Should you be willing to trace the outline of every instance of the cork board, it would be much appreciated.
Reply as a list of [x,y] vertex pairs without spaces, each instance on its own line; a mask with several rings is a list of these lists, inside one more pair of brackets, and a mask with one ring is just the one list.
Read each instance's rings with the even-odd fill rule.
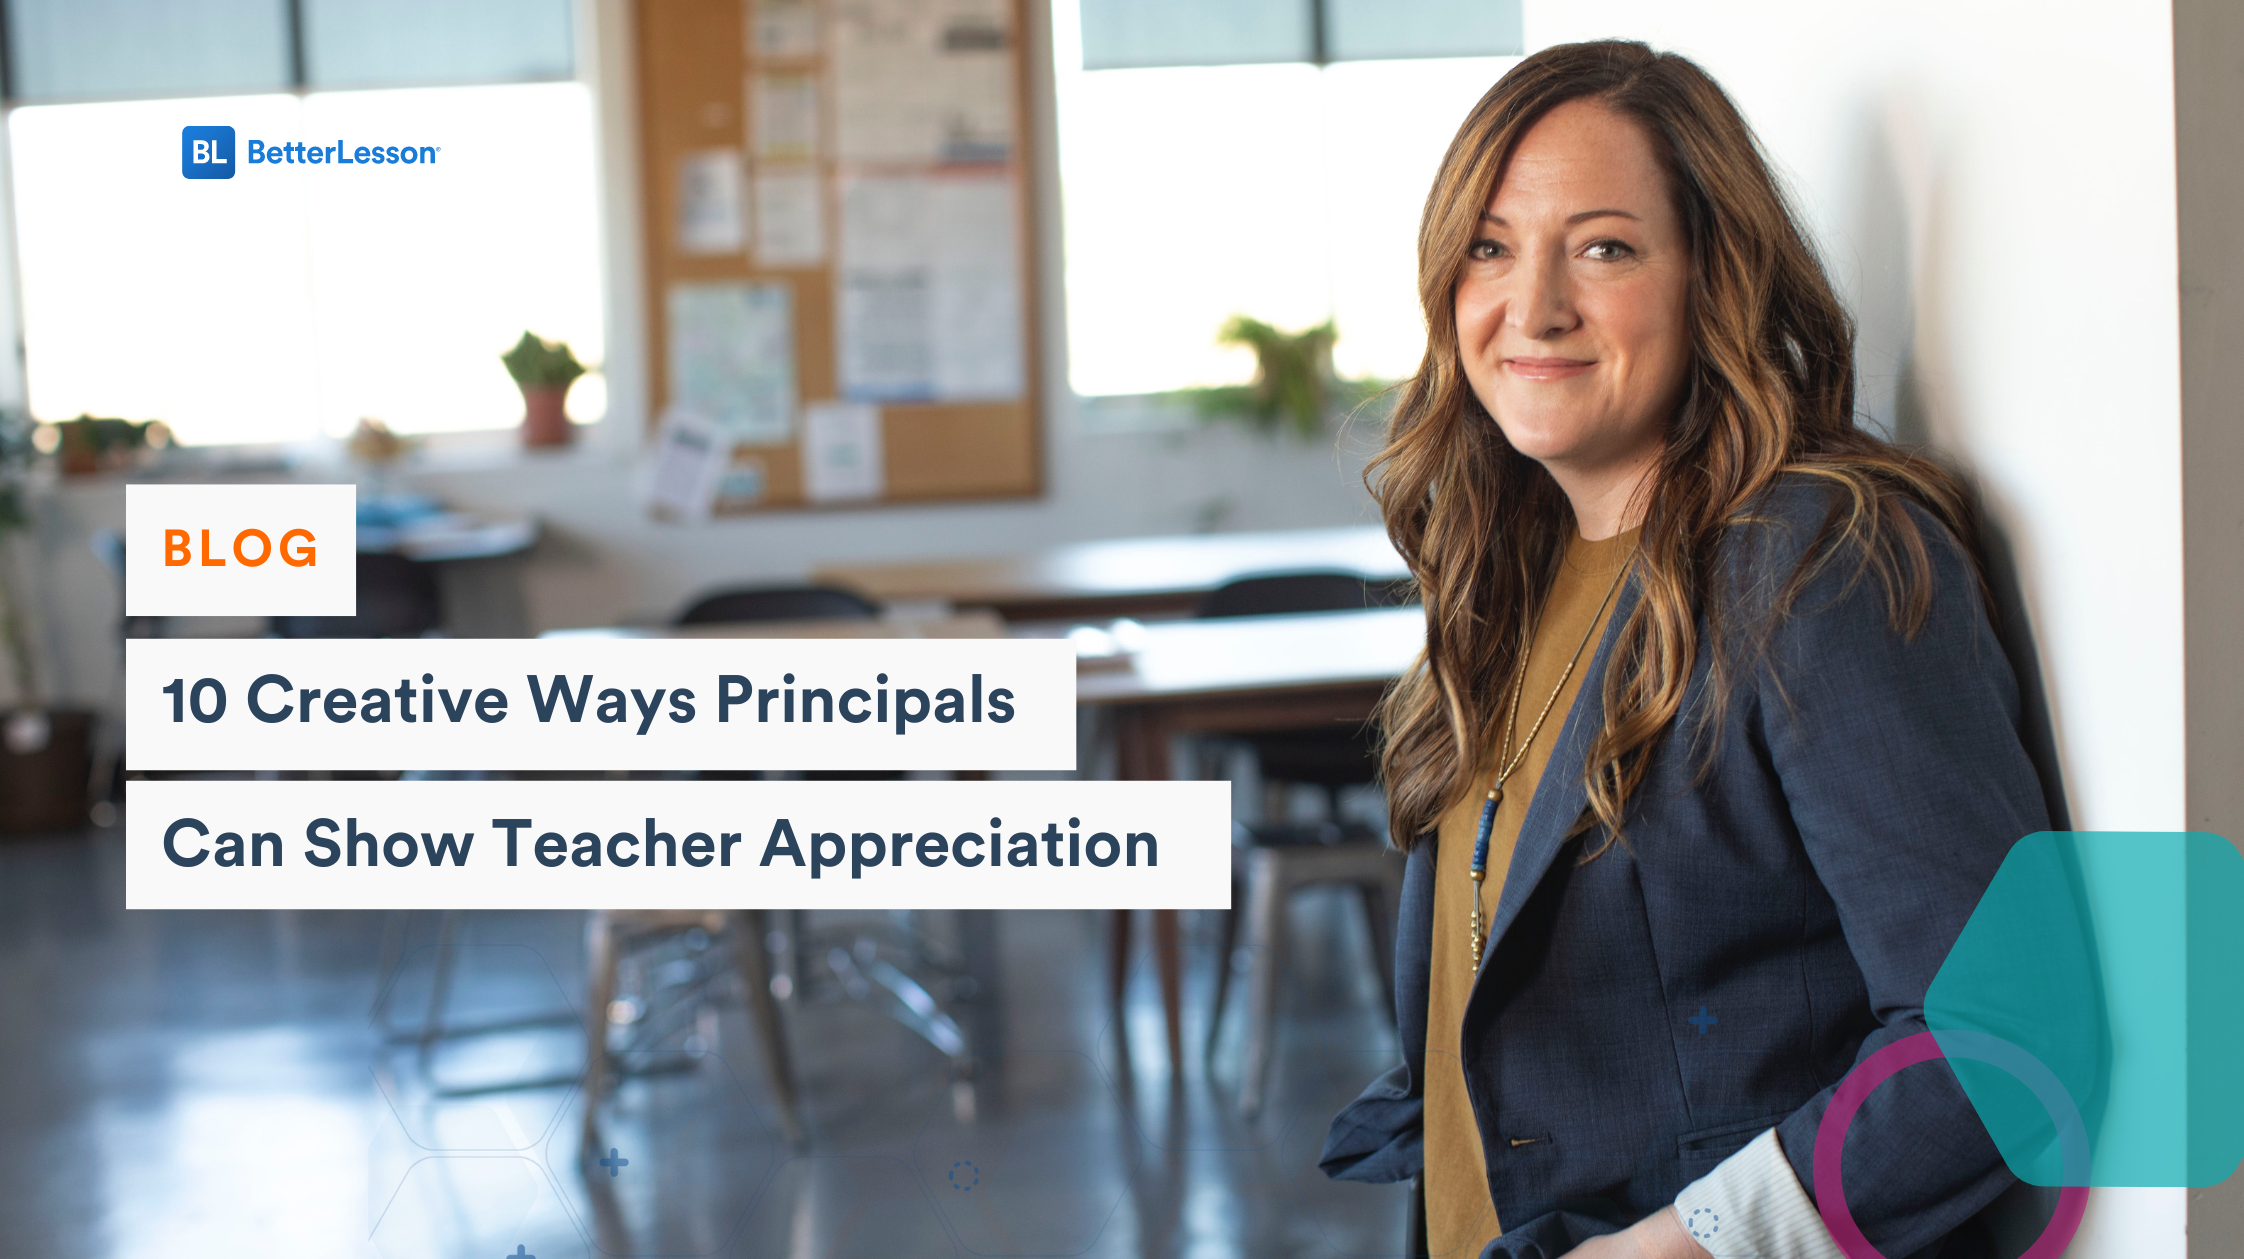
[[[634,7],[654,420],[703,396],[672,342],[699,346],[709,335],[669,326],[678,285],[781,286],[791,322],[791,380],[765,394],[791,394],[793,413],[782,432],[770,406],[748,430],[725,430],[733,452],[715,513],[1024,497],[1041,493],[1037,315],[1024,0],[643,0]],[[835,496],[805,463],[821,456],[815,426],[836,400],[877,408],[878,487]],[[867,229],[887,212],[934,262],[914,272],[886,233]]]

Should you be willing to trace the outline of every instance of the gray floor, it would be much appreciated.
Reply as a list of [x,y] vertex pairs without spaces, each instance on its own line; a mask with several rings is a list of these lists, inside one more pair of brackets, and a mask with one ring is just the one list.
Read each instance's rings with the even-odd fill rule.
[[[328,912],[124,912],[122,840],[112,831],[42,840],[0,840],[0,1255],[68,1259],[257,1255],[499,1259],[503,1255],[923,1256],[927,1255],[1256,1256],[1391,1255],[1401,1246],[1402,1190],[1326,1182],[1314,1161],[1330,1113],[1396,1056],[1356,908],[1340,894],[1300,896],[1271,1107],[1251,1124],[1234,1115],[1241,1027],[1237,1002],[1210,1061],[1201,1060],[1213,970],[1212,922],[1188,920],[1187,1065],[1181,1080],[1169,1074],[1153,980],[1141,958],[1119,1030],[1107,996],[1105,917],[1085,912],[998,914],[998,963],[960,1007],[996,1045],[976,1061],[971,1114],[962,1113],[944,1056],[810,967],[786,1012],[812,1139],[799,1155],[778,1140],[753,1040],[716,944],[685,937],[636,958],[629,974],[655,1047],[627,1059],[670,1070],[629,1080],[602,1108],[601,1151],[580,1151],[581,1101],[574,1085],[475,1093],[477,1084],[576,1074],[584,1054],[569,1026],[535,1021],[583,1005],[582,915],[512,911],[461,916],[447,1023],[529,1022],[530,1026],[420,1046],[382,1033],[420,1025],[434,973],[437,915]],[[888,920],[818,915],[816,933],[893,948]],[[655,987],[715,972],[710,1003],[666,1001]],[[919,924],[939,946],[952,924],[937,914]]]

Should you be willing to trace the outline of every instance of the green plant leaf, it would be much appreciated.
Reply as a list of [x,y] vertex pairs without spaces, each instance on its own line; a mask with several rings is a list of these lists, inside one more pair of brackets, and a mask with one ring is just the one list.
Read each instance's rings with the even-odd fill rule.
[[587,370],[576,358],[566,342],[546,341],[526,330],[517,343],[500,357],[513,380],[522,388],[567,386]]

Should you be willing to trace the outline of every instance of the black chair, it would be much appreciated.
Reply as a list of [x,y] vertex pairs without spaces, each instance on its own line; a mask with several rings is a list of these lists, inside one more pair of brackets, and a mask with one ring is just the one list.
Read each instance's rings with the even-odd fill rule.
[[[678,626],[733,624],[779,621],[831,619],[852,620],[875,619],[879,607],[854,592],[838,588],[805,585],[738,588],[703,596],[692,604],[674,623]],[[810,781],[857,780],[890,780],[903,777],[900,773],[885,771],[804,771],[801,778]],[[699,777],[716,780],[754,779],[761,776],[754,771],[703,771]]]
[[[1321,788],[1326,796],[1331,827],[1308,830],[1265,825],[1259,842],[1334,842],[1338,837],[1339,793],[1343,788],[1373,782],[1377,773],[1376,739],[1370,728],[1337,727],[1261,732],[1238,737],[1253,749],[1266,785],[1307,784]],[[1235,580],[1204,595],[1194,610],[1197,619],[1307,613],[1392,606],[1388,589],[1347,572],[1302,572],[1252,576]]]
[[360,552],[356,557],[357,615],[348,617],[280,616],[272,618],[273,633],[284,638],[386,638],[421,637],[442,627],[444,620],[442,602],[433,567],[395,554]]
[[837,588],[813,586],[770,586],[725,590],[701,597],[676,619],[675,625],[685,626],[791,620],[838,619],[872,619],[879,615],[879,607],[854,592]]
[[[1328,817],[1314,824],[1291,823],[1270,807],[1265,822],[1238,828],[1240,843],[1233,849],[1235,904],[1244,906],[1252,958],[1247,1041],[1239,1099],[1240,1112],[1250,1118],[1259,1112],[1265,1079],[1274,1048],[1279,979],[1286,945],[1285,908],[1294,890],[1334,883],[1355,888],[1361,897],[1373,945],[1373,970],[1391,989],[1391,977],[1380,960],[1392,955],[1395,905],[1400,896],[1401,861],[1370,828],[1341,820],[1340,790],[1377,780],[1376,734],[1366,724],[1258,732],[1237,737],[1254,751],[1270,800],[1279,799],[1284,784],[1305,783],[1324,789]],[[1195,611],[1201,618],[1293,614],[1365,609],[1397,604],[1397,588],[1370,583],[1356,573],[1305,572],[1261,575],[1238,579],[1203,596]],[[1222,941],[1207,1047],[1212,1056],[1229,992],[1239,915],[1234,911],[1223,914]]]
[[1337,572],[1271,573],[1237,579],[1201,596],[1193,615],[1200,619],[1359,609],[1389,605],[1384,591],[1355,573]]
[[[784,1131],[792,1147],[803,1148],[805,1138],[798,1112],[797,1088],[767,941],[773,936],[765,910],[730,911],[594,910],[588,921],[587,1071],[584,1084],[583,1142],[586,1149],[598,1148],[598,1105],[619,1072],[611,1070],[609,1009],[616,992],[622,956],[695,928],[729,937]],[[674,621],[679,627],[815,619],[868,619],[878,615],[875,606],[850,591],[810,586],[777,586],[726,590],[701,597]],[[785,994],[792,995],[800,989],[801,911],[787,911]],[[686,775],[705,780],[748,780],[762,777],[753,770],[716,770]]]
[[[779,910],[785,929],[771,936],[785,941],[784,966],[776,975],[764,972],[758,992],[760,1027],[778,1027],[779,1009],[772,999],[771,982],[778,980],[786,997],[802,1000],[810,991],[808,963],[815,956],[825,961],[840,992],[859,1002],[881,993],[890,1016],[946,1055],[952,1063],[954,1107],[973,1096],[973,1040],[913,971],[928,973],[937,987],[955,984],[965,972],[939,958],[905,915],[890,927],[907,964],[899,966],[863,949],[873,941],[857,927],[817,936],[808,928],[808,910]],[[756,587],[720,591],[698,599],[674,622],[679,626],[829,619],[860,620],[877,618],[879,606],[850,590],[807,585]],[[813,770],[798,773],[803,781],[882,781],[903,779],[901,771]],[[602,998],[599,975],[614,968],[599,950],[618,915],[595,914],[592,929],[595,946],[595,1007]],[[754,770],[710,770],[691,775],[706,780],[752,780],[763,776]],[[762,911],[743,911],[751,926],[749,936],[762,931]],[[972,938],[987,934],[987,927],[967,923],[962,930]],[[792,1080],[782,1100],[783,1117],[792,1113]],[[773,1057],[775,1080],[788,1069],[782,1058]],[[784,1041],[772,1039],[775,1055],[784,1053]],[[759,964],[769,970],[769,954],[758,953]],[[596,1026],[594,1044],[606,1033]],[[979,955],[971,945],[966,951],[970,959]]]

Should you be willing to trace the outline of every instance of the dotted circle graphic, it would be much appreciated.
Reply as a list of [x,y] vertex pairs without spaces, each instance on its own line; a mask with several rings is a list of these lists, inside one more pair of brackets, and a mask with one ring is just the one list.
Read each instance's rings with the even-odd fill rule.
[[1857,1225],[1845,1201],[1839,1164],[1846,1134],[1863,1103],[1876,1088],[1906,1067],[1950,1056],[1985,1062],[2011,1073],[2041,1098],[2060,1137],[2064,1181],[2054,1213],[2041,1235],[2019,1259],[2059,1259],[2080,1226],[2087,1201],[2089,1161],[2085,1127],[2072,1100],[2045,1065],[2017,1046],[1984,1033],[1950,1032],[1939,1038],[1929,1031],[1904,1038],[1873,1053],[1842,1080],[1819,1126],[1811,1165],[1818,1208],[1829,1232],[1848,1259],[1885,1259]]
[[1720,1217],[1712,1208],[1700,1207],[1694,1209],[1684,1221],[1687,1229],[1694,1238],[1702,1241],[1711,1240],[1720,1230]]
[[948,1174],[949,1181],[952,1187],[962,1192],[970,1192],[979,1184],[980,1178],[978,1167],[970,1161],[960,1160],[953,1163]]

